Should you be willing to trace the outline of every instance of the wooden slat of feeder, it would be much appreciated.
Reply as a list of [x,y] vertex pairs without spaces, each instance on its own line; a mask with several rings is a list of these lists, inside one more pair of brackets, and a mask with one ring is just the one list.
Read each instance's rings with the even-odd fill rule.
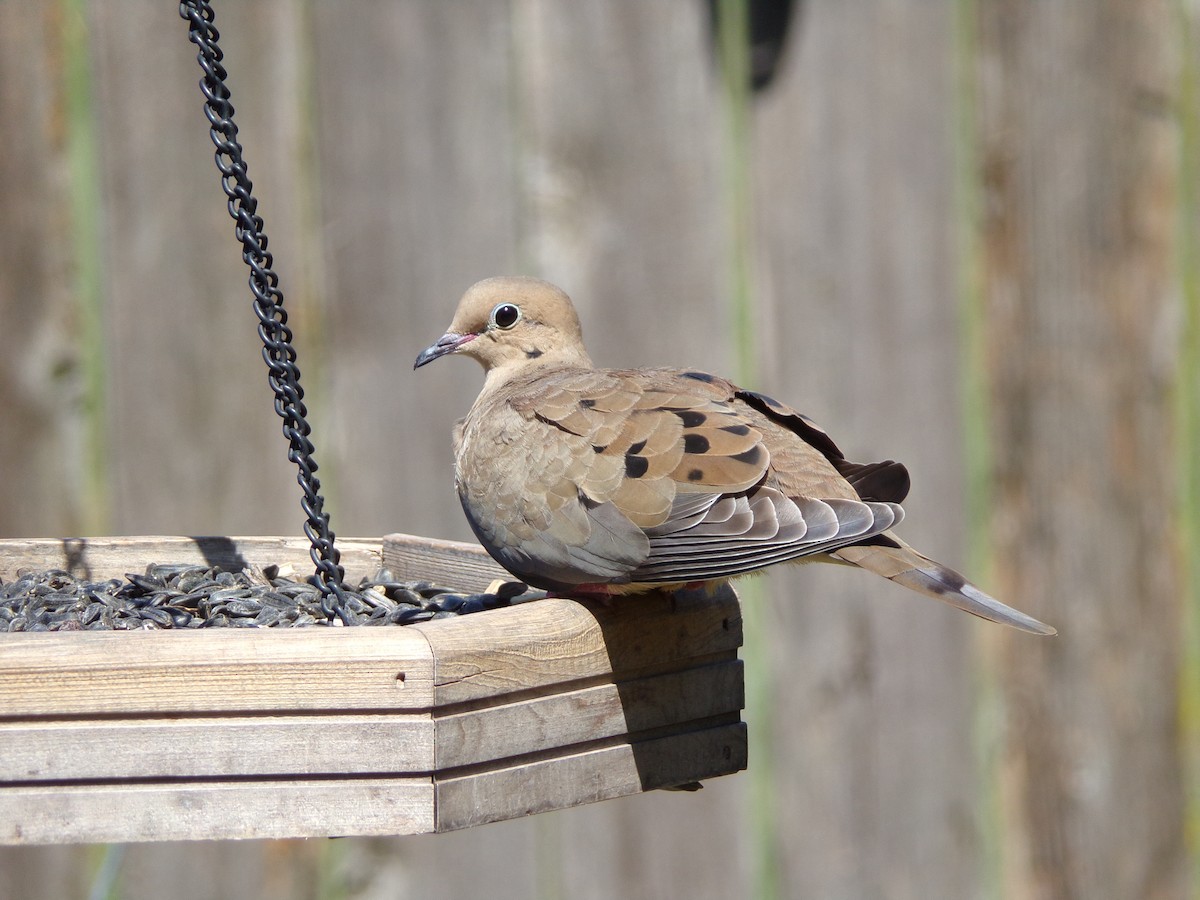
[[741,622],[735,596],[729,592],[682,615],[662,596],[619,599],[611,609],[564,599],[541,600],[497,610],[402,627],[266,629],[214,629],[173,631],[16,633],[0,636],[0,716],[190,712],[403,709],[441,706],[634,670],[709,653],[735,650],[741,644]]
[[31,844],[307,837],[316,836],[406,834],[426,833],[434,830],[434,783],[427,777],[401,778],[216,782],[183,784],[119,784],[0,788],[0,844]]
[[[138,536],[55,539],[0,539],[0,580],[13,580],[20,568],[63,569],[78,577],[96,580],[143,572],[148,564],[179,564],[217,567],[236,572],[251,564],[290,567],[293,578],[304,579],[314,570],[308,539],[291,537],[238,537]],[[513,576],[503,570],[477,545],[397,533],[380,539],[339,538],[336,543],[349,585],[354,586],[362,577],[372,577],[385,564],[399,580],[433,582],[470,591],[480,591],[496,580],[513,580]]]
[[427,712],[303,716],[258,716],[155,719],[0,722],[0,757],[10,762],[3,779],[11,782],[134,779],[258,777],[292,775],[350,775],[428,773],[434,769],[434,724]]
[[[287,566],[298,580],[305,578],[313,569],[309,541],[300,537],[237,537],[139,536],[56,539],[0,539],[0,580],[13,580],[19,568],[62,569],[82,578],[99,579],[122,576],[127,572],[141,573],[148,564],[180,564],[217,567],[236,572],[250,564]],[[481,591],[494,581],[514,580],[478,545],[397,533],[381,539],[338,538],[337,545],[348,584],[352,585],[362,578],[374,576],[383,565],[400,581],[427,581],[471,591]]]
[[549,759],[481,773],[439,780],[437,787],[437,831],[448,831],[623,796],[638,792],[700,780],[744,769],[747,761],[746,725],[733,723],[667,737],[580,751]]
[[[179,564],[216,567],[236,573],[251,564],[290,567],[296,580],[303,580],[314,571],[308,539],[291,537],[238,537],[136,536],[57,539],[0,539],[0,580],[13,580],[20,568],[62,569],[78,577],[97,580],[123,576],[127,572],[142,573],[148,564]],[[348,581],[355,582],[363,577],[373,576],[382,564],[382,544],[378,539],[337,539],[337,545]]]
[[707,719],[728,713],[738,714],[744,705],[742,663],[735,658],[655,676],[597,684],[593,686],[459,712],[440,713],[434,718],[437,767],[438,771],[544,751],[656,728]]
[[12,782],[123,779],[206,778],[283,776],[396,775],[427,773],[532,754],[583,743],[739,712],[743,704],[740,660],[730,660],[671,673],[544,694],[494,706],[454,711],[292,716],[261,715],[107,720],[21,720],[0,722],[0,758],[7,761],[4,780]]
[[434,658],[434,706],[440,706],[485,698],[619,672],[629,673],[723,651],[735,652],[742,642],[740,609],[733,591],[727,588],[717,597],[694,604],[686,611],[677,608],[670,598],[658,594],[616,599],[611,607],[598,603],[558,599],[540,600],[486,613],[408,626],[428,637]]
[[400,581],[426,580],[480,592],[495,580],[511,581],[516,579],[501,567],[479,546],[460,542],[432,539],[397,533],[383,537],[382,556],[384,565]]
[[412,834],[453,830],[538,812],[569,807],[737,771],[746,765],[745,725],[736,723],[632,743],[618,741],[501,769],[448,777],[218,782],[175,784],[74,785],[0,788],[0,843],[29,844],[166,840],[275,838],[329,835],[332,822],[343,835]]
[[196,712],[397,709],[429,708],[433,697],[433,661],[426,637],[411,628],[341,628],[311,627],[296,629],[217,629],[168,631],[16,633],[0,635],[0,716],[192,713]]

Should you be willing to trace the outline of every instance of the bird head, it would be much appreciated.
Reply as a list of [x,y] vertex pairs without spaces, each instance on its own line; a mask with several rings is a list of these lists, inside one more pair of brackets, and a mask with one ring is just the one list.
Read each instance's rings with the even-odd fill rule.
[[477,360],[489,374],[495,371],[513,372],[529,366],[556,365],[592,366],[582,343],[581,326],[571,300],[561,289],[541,280],[519,276],[502,276],[486,279],[475,284],[463,295],[447,332],[416,357],[414,370],[448,354],[461,354]]

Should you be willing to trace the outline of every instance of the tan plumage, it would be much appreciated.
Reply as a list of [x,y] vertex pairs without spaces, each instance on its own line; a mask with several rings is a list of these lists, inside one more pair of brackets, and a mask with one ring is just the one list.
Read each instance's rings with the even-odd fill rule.
[[465,513],[480,542],[498,562],[524,582],[556,592],[597,595],[724,580],[784,561],[822,560],[856,565],[984,618],[1042,635],[1055,630],[989,597],[952,570],[914,551],[890,530],[901,521],[909,482],[906,468],[892,461],[863,465],[848,462],[825,432],[804,416],[770,398],[703,372],[666,369],[595,369],[584,348],[579,320],[567,295],[550,284],[531,278],[503,277],[481,281],[465,293],[447,333],[418,356],[414,368],[453,352],[476,358],[486,370],[485,386],[456,433],[456,485]]

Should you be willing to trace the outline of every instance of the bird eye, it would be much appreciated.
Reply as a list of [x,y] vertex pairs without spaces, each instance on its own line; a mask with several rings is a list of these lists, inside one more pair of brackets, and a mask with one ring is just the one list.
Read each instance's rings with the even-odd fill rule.
[[521,312],[518,306],[510,303],[503,303],[498,305],[492,310],[490,318],[490,324],[503,330],[508,330],[515,326],[521,317]]

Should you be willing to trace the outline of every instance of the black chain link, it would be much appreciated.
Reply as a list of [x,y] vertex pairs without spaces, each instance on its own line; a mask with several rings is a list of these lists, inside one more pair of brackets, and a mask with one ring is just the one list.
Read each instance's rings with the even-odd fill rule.
[[205,99],[205,113],[216,150],[215,157],[230,214],[236,224],[236,234],[243,247],[243,258],[251,272],[249,280],[271,386],[275,394],[275,410],[283,420],[283,431],[289,442],[288,458],[298,466],[297,480],[303,491],[302,508],[308,517],[303,528],[312,545],[310,553],[317,570],[313,580],[322,592],[322,609],[329,620],[336,615],[346,623],[343,572],[320,490],[317,471],[296,360],[296,354],[273,263],[261,217],[256,214],[257,206],[233,119],[234,110],[230,100],[218,31],[213,26],[214,12],[208,1],[180,2],[180,16],[189,22],[189,39],[199,48],[198,61],[204,74],[199,84]]

